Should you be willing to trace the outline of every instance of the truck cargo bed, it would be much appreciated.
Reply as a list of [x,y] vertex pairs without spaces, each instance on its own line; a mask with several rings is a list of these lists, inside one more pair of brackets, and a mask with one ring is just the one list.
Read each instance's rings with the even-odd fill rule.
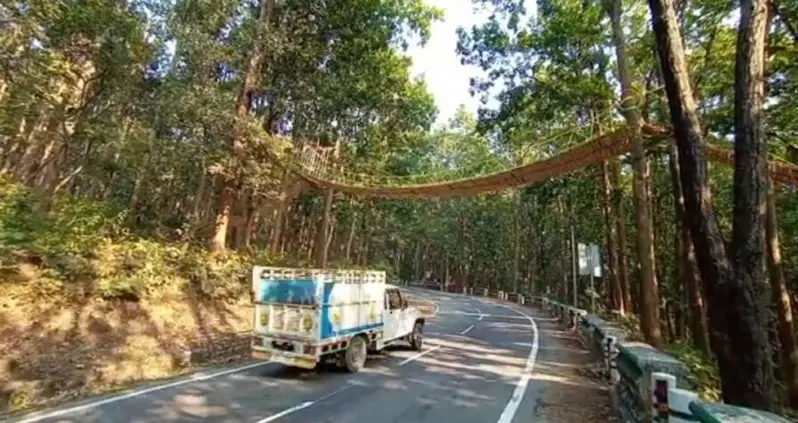
[[307,367],[322,354],[333,352],[346,347],[346,340],[355,334],[364,333],[372,341],[379,338],[383,324],[382,310],[384,303],[385,272],[341,270],[299,269],[256,266],[253,270],[253,291],[254,305],[253,350],[255,356],[302,367]]

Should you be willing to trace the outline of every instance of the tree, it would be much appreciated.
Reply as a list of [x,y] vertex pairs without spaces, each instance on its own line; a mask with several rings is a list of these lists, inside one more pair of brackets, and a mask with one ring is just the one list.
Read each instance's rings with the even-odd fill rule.
[[[272,18],[276,0],[264,0],[261,4],[250,56],[242,78],[241,85],[235,101],[236,120],[234,127],[235,133],[232,148],[233,157],[237,160],[243,159],[247,147],[246,136],[246,128],[254,94],[260,84],[261,71],[266,55],[266,38]],[[238,194],[240,176],[234,174],[225,177],[219,202],[214,232],[211,242],[211,251],[220,252],[224,250],[226,246],[227,232],[232,206]]]
[[647,199],[650,169],[645,157],[641,131],[643,121],[637,106],[632,86],[632,74],[627,57],[625,35],[621,24],[622,0],[605,0],[605,7],[610,18],[619,77],[621,85],[621,103],[627,122],[631,128],[633,165],[634,174],[633,181],[633,196],[636,220],[637,247],[641,278],[640,303],[639,313],[641,318],[641,329],[647,342],[656,347],[661,347],[663,342],[659,324],[659,298],[657,278],[655,267],[655,257],[650,205]]
[[674,7],[670,0],[651,0],[649,4],[678,151],[686,209],[690,215],[690,227],[702,279],[708,292],[712,348],[717,357],[721,375],[724,400],[730,403],[762,408],[773,408],[773,378],[762,290],[754,276],[761,273],[763,255],[762,220],[757,215],[762,209],[764,140],[761,133],[761,99],[766,8],[765,2],[742,2],[736,76],[735,117],[736,126],[734,234],[729,258],[741,261],[730,264],[714,212],[706,193],[706,167],[701,153],[702,133],[697,114]]

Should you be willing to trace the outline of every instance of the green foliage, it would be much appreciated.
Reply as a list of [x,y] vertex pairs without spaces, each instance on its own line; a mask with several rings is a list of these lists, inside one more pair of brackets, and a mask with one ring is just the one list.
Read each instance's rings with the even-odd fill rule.
[[717,364],[703,353],[695,349],[690,342],[682,342],[667,347],[666,351],[688,366],[689,371],[688,381],[699,394],[702,400],[716,402],[720,401],[721,394],[720,389],[720,378],[717,368]]
[[[90,254],[101,244],[104,238],[114,232],[122,215],[116,215],[105,205],[68,196],[62,196],[46,202],[32,191],[25,188],[8,176],[0,176],[0,249],[7,250],[23,249],[46,259],[65,254]],[[51,209],[45,214],[40,211],[47,206]]]
[[[184,290],[212,299],[233,300],[247,296],[251,285],[251,269],[254,264],[293,267],[310,267],[311,263],[288,256],[271,257],[263,252],[248,254],[233,252],[213,255],[204,247],[158,241],[130,236],[119,236],[117,228],[119,224],[102,204],[64,196],[52,203],[52,208],[45,214],[40,209],[41,203],[35,194],[10,178],[4,176],[0,194],[0,253],[7,272],[14,272],[21,260],[40,262],[42,278],[28,281],[36,292],[43,294],[65,290],[80,295],[95,295],[108,299],[117,298],[131,300],[159,296]],[[389,282],[396,279],[395,268],[386,262],[362,266],[346,262],[332,262],[330,268],[382,270],[387,272]]]
[[[264,40],[265,61],[258,74],[243,132],[244,154],[232,154],[236,101],[254,44],[260,1],[219,0],[37,1],[3,3],[0,12],[7,24],[0,38],[0,111],[0,168],[13,174],[33,190],[2,176],[0,180],[0,275],[9,280],[29,263],[41,273],[25,282],[42,292],[66,291],[109,298],[137,299],[179,293],[229,300],[247,294],[251,265],[313,266],[311,247],[323,213],[323,195],[287,177],[272,158],[286,159],[297,146],[343,144],[336,171],[363,175],[371,183],[386,179],[425,182],[470,176],[549,157],[621,122],[610,30],[602,2],[539,0],[535,17],[525,14],[522,0],[477,0],[490,13],[487,21],[459,31],[458,52],[464,62],[485,72],[472,81],[472,92],[486,100],[496,94],[498,109],[484,107],[476,118],[462,108],[447,126],[430,130],[436,114],[435,102],[423,80],[413,78],[405,49],[414,39],[424,42],[443,13],[419,0],[279,0]],[[572,229],[577,242],[607,245],[601,168],[588,168],[523,189],[474,197],[425,202],[334,197],[330,267],[384,269],[392,280],[429,278],[565,296],[571,280],[569,243]],[[702,121],[720,139],[731,131],[735,27],[724,24],[735,5],[715,0],[685,2],[683,30]],[[772,38],[767,128],[772,152],[795,159],[798,58],[794,33],[796,0],[779,1]],[[661,152],[650,155],[658,279],[664,301],[678,307],[687,303],[677,271],[675,205],[667,159]],[[650,122],[669,121],[659,82],[646,4],[628,0],[622,18],[636,89],[646,94],[639,104]],[[203,248],[216,222],[223,178],[239,177],[231,216],[244,219],[260,212],[249,244],[227,243],[240,251],[213,255]],[[628,158],[623,158],[619,184],[620,217],[626,228],[629,285],[635,298],[639,286]],[[798,275],[798,201],[795,193],[783,191],[778,201],[787,275]],[[732,172],[714,164],[711,171],[714,205],[725,230],[730,226]],[[638,323],[633,315],[619,323],[636,333]],[[230,225],[230,238],[239,238],[244,224]],[[600,294],[607,293],[608,277],[595,281]],[[578,296],[583,299],[587,281],[580,278]],[[277,215],[284,198],[287,202],[280,222]],[[282,239],[270,240],[279,225]]]
[[211,255],[206,249],[119,235],[119,218],[108,211],[102,204],[64,196],[51,203],[51,209],[45,213],[40,210],[42,203],[34,193],[6,177],[3,181],[0,202],[0,253],[7,265],[6,271],[13,271],[21,259],[41,264],[43,279],[29,282],[38,284],[35,288],[38,292],[65,289],[80,294],[97,295],[104,298],[137,299],[191,286],[197,292],[212,298],[229,299],[240,297],[248,291],[252,259],[249,255],[234,253],[218,256]]
[[201,294],[210,298],[227,299],[237,298],[249,292],[251,285],[251,270],[254,263],[250,256],[234,253],[228,253],[220,255],[213,255],[204,249],[193,249],[184,252],[180,255],[177,269],[192,285],[195,290]]

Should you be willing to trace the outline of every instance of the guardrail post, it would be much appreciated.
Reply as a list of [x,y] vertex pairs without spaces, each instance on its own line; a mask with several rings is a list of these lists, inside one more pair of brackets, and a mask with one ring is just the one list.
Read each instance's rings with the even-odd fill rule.
[[609,374],[609,381],[612,386],[618,383],[620,379],[620,375],[618,369],[618,365],[617,361],[619,352],[618,347],[617,337],[613,336],[606,336],[607,353],[608,352],[607,358]]
[[489,290],[488,288],[484,288],[483,291],[483,295],[484,297],[488,297],[489,295]]
[[690,404],[695,401],[698,401],[698,394],[695,392],[679,388],[671,388],[668,393],[668,404],[670,412],[668,419],[668,423],[685,423],[695,421],[697,420],[690,409]]
[[521,305],[525,305],[525,299],[523,295],[520,295],[516,298],[518,298],[518,303]]
[[668,423],[670,414],[669,397],[669,391],[676,386],[676,377],[666,373],[655,372],[651,374],[652,410],[652,420],[656,423]]

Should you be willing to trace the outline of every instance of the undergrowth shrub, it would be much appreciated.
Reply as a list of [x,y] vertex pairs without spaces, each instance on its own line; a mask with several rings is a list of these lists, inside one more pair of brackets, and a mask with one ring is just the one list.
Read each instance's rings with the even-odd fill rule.
[[104,240],[118,229],[123,216],[119,213],[115,213],[104,204],[81,199],[66,195],[61,195],[50,201],[47,213],[42,211],[44,205],[40,197],[7,176],[0,175],[0,249],[9,250],[22,250],[46,260],[67,254],[90,255]]
[[96,293],[105,298],[138,298],[153,293],[167,284],[179,281],[179,276],[175,271],[177,261],[181,253],[180,249],[170,245],[143,239],[129,240],[122,242],[114,242],[108,239],[96,250],[95,257],[91,262],[95,271],[94,288]]
[[708,401],[720,401],[721,396],[720,387],[720,378],[716,363],[704,353],[694,347],[689,341],[684,341],[670,346],[665,350],[673,356],[687,365],[690,371],[687,376],[688,380],[702,399]]
[[[158,297],[168,291],[198,294],[207,299],[231,300],[242,298],[250,292],[252,266],[256,264],[291,267],[314,267],[305,259],[283,255],[271,255],[264,251],[241,252],[231,251],[215,255],[201,245],[192,245],[189,239],[179,243],[141,238],[127,234],[124,227],[125,215],[115,211],[105,204],[62,194],[49,202],[45,210],[41,199],[36,194],[8,176],[0,175],[0,284],[21,278],[5,278],[3,274],[20,273],[19,265],[24,262],[38,266],[37,274],[24,280],[34,297],[65,293],[80,297],[95,296],[101,298],[137,301],[145,297]],[[331,268],[386,270],[389,282],[395,278],[392,267],[385,263],[366,267],[345,263],[330,263]]]
[[[214,298],[232,298],[246,291],[249,285],[247,279],[252,260],[249,255],[232,252],[219,256],[213,256],[203,248],[133,237],[125,234],[123,224],[125,216],[112,210],[103,204],[64,195],[52,200],[44,213],[42,201],[33,192],[7,176],[0,175],[0,270],[10,274],[19,270],[19,263],[26,262],[37,264],[40,269],[34,280],[28,280],[30,288],[41,294],[66,291],[80,296],[93,295],[107,299],[138,300],[144,296],[155,295],[163,288],[180,288],[189,283],[195,284],[204,295]],[[9,281],[0,276],[0,283]]]
[[192,248],[185,251],[180,257],[179,271],[185,276],[196,292],[210,298],[223,299],[231,299],[239,297],[249,292],[252,265],[254,264],[251,256],[232,252],[215,255],[204,249]]

